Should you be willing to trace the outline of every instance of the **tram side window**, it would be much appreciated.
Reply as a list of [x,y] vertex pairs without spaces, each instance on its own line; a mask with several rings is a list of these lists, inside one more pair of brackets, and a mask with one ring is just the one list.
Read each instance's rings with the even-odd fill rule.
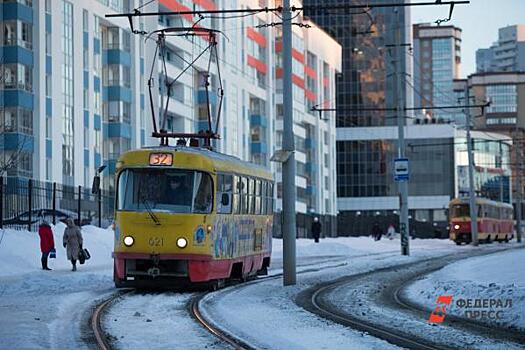
[[257,180],[259,179],[255,180],[255,203],[254,214],[259,215],[261,214],[261,180]]
[[266,191],[267,182],[264,180],[262,180],[261,183],[261,213],[262,215],[266,215],[267,214],[266,209],[267,208],[266,203]]
[[241,210],[241,184],[240,180],[238,176],[233,176],[233,213],[235,214],[239,214]]
[[245,177],[241,177],[241,213],[243,214],[247,214],[248,212],[248,206],[249,208],[248,201],[249,197],[248,196],[248,179]]
[[[217,178],[218,179],[217,190],[217,213],[226,213],[228,214],[232,212],[233,202],[232,194],[233,186],[232,187],[233,175],[227,175],[219,174]],[[227,200],[228,204],[226,205],[223,204],[223,197],[227,196]]]
[[267,214],[271,215],[272,213],[273,215],[273,195],[274,191],[273,190],[274,184],[272,183],[268,183],[267,190]]
[[250,178],[248,180],[248,214],[254,214],[255,200],[255,180]]

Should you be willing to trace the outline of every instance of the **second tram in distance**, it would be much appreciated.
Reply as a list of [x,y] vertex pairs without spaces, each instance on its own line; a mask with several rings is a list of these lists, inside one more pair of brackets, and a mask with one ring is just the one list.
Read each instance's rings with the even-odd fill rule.
[[[478,235],[478,241],[488,243],[492,241],[508,242],[513,237],[513,206],[507,203],[498,202],[482,198],[476,198]],[[454,241],[458,245],[471,242],[471,223],[469,199],[465,198],[459,199],[457,198],[452,200],[449,205],[450,239]]]

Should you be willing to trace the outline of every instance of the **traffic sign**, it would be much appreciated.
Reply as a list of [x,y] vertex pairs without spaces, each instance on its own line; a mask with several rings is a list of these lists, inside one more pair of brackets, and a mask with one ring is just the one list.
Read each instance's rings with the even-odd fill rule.
[[399,182],[404,182],[409,180],[409,162],[407,158],[398,158],[394,160],[394,181]]

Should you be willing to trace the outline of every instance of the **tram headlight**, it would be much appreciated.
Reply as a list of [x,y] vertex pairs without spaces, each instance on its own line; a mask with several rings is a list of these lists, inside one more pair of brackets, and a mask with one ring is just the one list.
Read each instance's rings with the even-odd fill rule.
[[186,247],[187,246],[187,242],[186,238],[181,237],[177,239],[176,244],[180,249],[181,247],[181,249]]
[[131,236],[125,236],[123,240],[125,246],[126,245],[127,247],[131,247],[134,243],[134,238]]
[[460,229],[460,225],[459,224],[455,224],[454,227],[455,230],[459,230]]

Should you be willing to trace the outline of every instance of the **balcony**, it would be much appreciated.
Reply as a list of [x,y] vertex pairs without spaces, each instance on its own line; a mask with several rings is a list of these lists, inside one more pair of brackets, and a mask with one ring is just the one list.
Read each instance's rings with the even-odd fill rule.
[[250,120],[251,126],[258,126],[267,127],[267,118],[264,116],[263,115],[250,113]]

